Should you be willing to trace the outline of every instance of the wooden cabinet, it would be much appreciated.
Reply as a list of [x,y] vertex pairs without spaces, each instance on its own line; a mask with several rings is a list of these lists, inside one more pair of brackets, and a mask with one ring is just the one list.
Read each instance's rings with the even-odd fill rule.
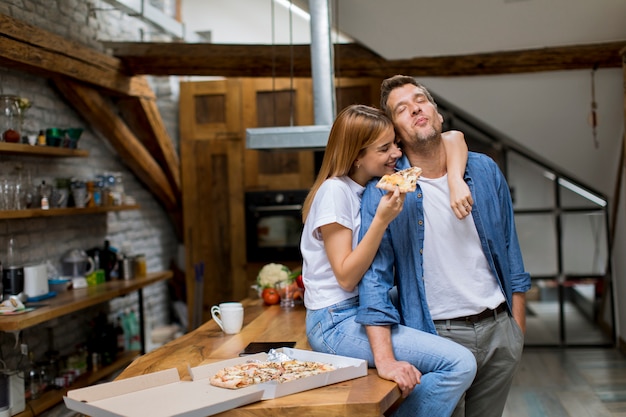
[[184,239],[186,250],[185,260],[187,301],[190,327],[194,328],[210,319],[210,307],[219,302],[241,299],[245,296],[245,276],[244,195],[242,172],[244,145],[239,134],[239,83],[229,80],[206,83],[182,83],[180,97],[180,133],[181,177],[183,204]]

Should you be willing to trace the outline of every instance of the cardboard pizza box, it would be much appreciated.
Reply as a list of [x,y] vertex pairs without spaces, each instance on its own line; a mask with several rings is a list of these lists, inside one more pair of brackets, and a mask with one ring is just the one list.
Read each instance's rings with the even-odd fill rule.
[[[276,398],[360,377],[367,375],[367,364],[364,360],[292,348],[275,349],[293,359],[326,363],[334,365],[337,369],[297,380],[281,383],[276,380],[257,385],[263,389],[263,400]],[[265,361],[269,357],[266,352],[195,367],[189,370],[194,381],[208,380],[214,374],[225,367],[252,361]]]
[[69,409],[94,417],[143,417],[148,415],[152,417],[199,417],[208,416],[265,399],[275,398],[367,375],[367,362],[362,360],[296,349],[282,348],[283,353],[294,359],[324,362],[336,366],[336,370],[285,383],[270,382],[234,390],[210,386],[209,377],[224,367],[253,360],[267,360],[267,353],[256,354],[194,367],[189,370],[193,381],[181,381],[176,368],[130,378],[96,385],[69,391],[64,398],[65,404]]

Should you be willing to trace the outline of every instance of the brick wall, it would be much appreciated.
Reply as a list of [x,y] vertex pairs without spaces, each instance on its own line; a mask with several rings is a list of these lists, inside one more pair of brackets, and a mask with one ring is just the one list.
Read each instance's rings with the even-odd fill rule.
[[[134,197],[140,206],[138,210],[89,215],[18,220],[0,220],[0,260],[4,261],[7,238],[12,235],[17,241],[17,260],[22,264],[50,261],[58,267],[63,253],[72,248],[88,249],[102,246],[105,239],[118,248],[126,241],[131,241],[133,252],[146,254],[148,271],[166,270],[179,250],[177,239],[166,214],[150,193],[125,166],[110,146],[73,109],[45,79],[0,66],[0,93],[17,95],[29,98],[34,105],[27,113],[24,128],[25,133],[32,134],[50,127],[81,127],[85,129],[78,146],[89,151],[89,158],[48,158],[29,156],[20,157],[0,155],[0,177],[21,175],[24,182],[30,177],[33,184],[68,177],[91,178],[106,171],[116,171],[122,173],[126,193]],[[0,0],[0,13],[13,17],[98,50],[105,51],[99,41],[110,40],[136,41],[155,31],[138,20],[113,9],[106,2],[91,0]],[[65,355],[72,353],[77,344],[84,342],[89,334],[89,322],[102,310],[113,321],[119,312],[136,307],[136,293],[108,303],[25,330],[18,334],[0,333],[0,355],[9,368],[14,369],[20,362],[19,343],[27,343],[37,359],[43,358],[47,350],[54,349]],[[158,96],[159,104],[168,132],[176,143],[178,131],[177,118],[177,80],[164,77],[155,78],[149,80]],[[170,302],[166,283],[160,283],[144,289],[146,324],[155,325],[171,323]]]

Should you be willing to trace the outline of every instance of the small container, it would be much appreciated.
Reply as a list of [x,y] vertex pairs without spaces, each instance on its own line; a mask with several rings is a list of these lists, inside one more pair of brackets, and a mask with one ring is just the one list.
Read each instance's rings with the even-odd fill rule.
[[137,254],[139,255],[135,255],[135,275],[138,277],[145,277],[147,274],[147,265],[146,258],[144,254]]
[[64,130],[59,128],[47,128],[46,131],[46,145],[48,146],[59,147],[63,145],[65,134]]
[[135,268],[134,263],[134,258],[129,256],[124,256],[121,260],[121,270],[120,277],[125,280],[129,280],[134,278],[134,272]]
[[42,146],[46,146],[46,136],[43,130],[40,130],[38,135],[37,138],[37,145]]
[[55,279],[49,279],[48,282],[50,290],[58,294],[66,291],[70,288],[71,281],[70,279],[62,278],[59,278]]

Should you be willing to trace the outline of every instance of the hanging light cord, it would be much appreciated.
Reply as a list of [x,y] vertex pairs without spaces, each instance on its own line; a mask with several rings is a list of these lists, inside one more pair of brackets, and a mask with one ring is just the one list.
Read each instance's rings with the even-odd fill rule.
[[273,126],[276,126],[277,123],[276,118],[276,105],[275,82],[276,75],[275,72],[276,63],[275,42],[275,11],[274,0],[270,0],[271,8],[271,32],[272,54],[272,106],[273,122]]
[[290,126],[294,126],[294,89],[293,85],[294,81],[294,67],[293,44],[293,15],[292,11],[293,5],[293,1],[290,0],[289,15],[289,34],[290,56],[290,118]]
[[[334,15],[335,37],[335,41],[333,44],[331,41],[331,49],[332,47],[334,52],[332,55],[335,61],[335,74],[334,74],[336,82],[335,95],[336,93],[336,102],[340,95],[336,92],[341,88],[340,69],[340,52],[339,41],[340,43],[339,34],[339,9],[338,0],[335,0],[334,5]],[[337,48],[334,48],[336,44]]]
[[595,94],[595,73],[598,67],[594,67],[591,72],[591,110],[589,120],[589,122],[592,128],[592,132],[595,149],[599,148],[599,143],[597,135],[597,127],[598,123],[597,116],[597,104]]

